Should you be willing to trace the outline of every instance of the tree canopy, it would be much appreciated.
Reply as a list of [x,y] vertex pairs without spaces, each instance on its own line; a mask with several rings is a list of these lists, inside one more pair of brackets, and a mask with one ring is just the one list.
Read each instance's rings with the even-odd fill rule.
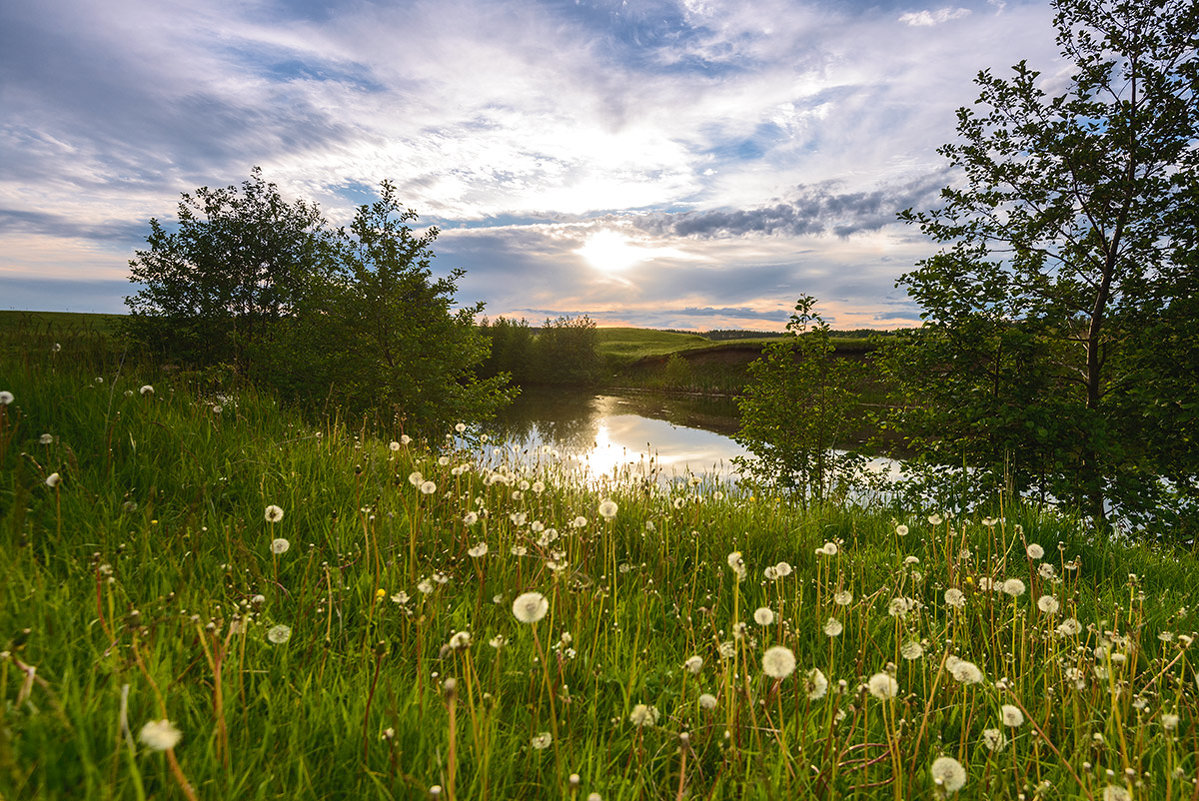
[[982,465],[1020,490],[1075,503],[1101,524],[1113,507],[1132,517],[1194,509],[1199,494],[1196,434],[1195,236],[1199,129],[1199,7],[1194,0],[1113,1],[1055,0],[1057,43],[1072,68],[1063,90],[1021,61],[1005,79],[984,70],[975,79],[981,91],[974,106],[958,109],[958,140],[940,149],[960,178],[942,191],[941,208],[900,214],[944,247],[900,280],[923,310],[924,325],[895,350],[890,369],[907,394],[896,423],[917,449],[934,460]]

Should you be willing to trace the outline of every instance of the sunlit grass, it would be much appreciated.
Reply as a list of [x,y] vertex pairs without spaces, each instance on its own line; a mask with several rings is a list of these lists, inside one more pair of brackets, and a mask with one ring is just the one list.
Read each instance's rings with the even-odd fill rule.
[[1066,519],[1015,507],[963,520],[925,510],[827,508],[807,512],[706,484],[587,487],[544,460],[536,470],[515,464],[480,469],[475,449],[405,443],[338,420],[308,425],[253,392],[219,394],[183,380],[107,362],[84,372],[68,346],[60,352],[38,351],[0,379],[12,398],[0,417],[0,794],[5,798],[581,798],[933,798],[955,789],[954,798],[1192,798],[1196,790],[1196,674],[1189,660],[1199,573],[1193,557],[1096,540]]

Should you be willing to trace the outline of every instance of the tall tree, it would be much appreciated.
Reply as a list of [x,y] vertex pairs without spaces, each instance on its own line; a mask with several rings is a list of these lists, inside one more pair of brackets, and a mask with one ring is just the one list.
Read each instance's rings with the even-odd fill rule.
[[[1193,451],[1196,417],[1176,413],[1180,406],[1194,408],[1196,386],[1169,381],[1169,365],[1154,359],[1153,341],[1193,355],[1195,334],[1183,306],[1193,307],[1194,260],[1179,238],[1193,235],[1199,134],[1199,4],[1194,0],[1054,0],[1057,44],[1072,68],[1062,92],[1022,61],[1005,80],[983,70],[975,80],[981,91],[975,106],[958,109],[958,140],[938,150],[960,171],[960,181],[942,191],[942,207],[900,216],[946,247],[900,279],[923,310],[924,323],[895,369],[909,400],[898,422],[918,448],[935,459],[969,459],[1004,472],[1019,490],[1034,486],[1062,500],[1073,500],[1101,524],[1112,504],[1129,513],[1146,510],[1165,493],[1194,490],[1177,442],[1143,440],[1145,420],[1186,427]],[[1183,483],[1160,482],[1164,464],[1176,467]]]
[[184,193],[178,205],[176,224],[170,230],[152,218],[147,250],[138,250],[130,264],[130,280],[140,285],[137,293],[125,299],[130,310],[129,331],[145,346],[172,358],[196,364],[227,362],[244,373],[249,370],[253,352],[270,332],[271,324],[292,312],[312,281],[325,279],[335,268],[330,230],[315,204],[284,201],[275,184],[266,182],[256,166],[247,181],[235,186]]

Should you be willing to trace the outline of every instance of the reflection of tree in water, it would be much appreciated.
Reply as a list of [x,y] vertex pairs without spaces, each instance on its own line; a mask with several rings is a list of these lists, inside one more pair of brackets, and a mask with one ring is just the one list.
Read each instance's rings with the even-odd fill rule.
[[564,452],[583,452],[592,448],[596,439],[601,411],[600,399],[589,392],[584,393],[556,390],[548,392],[525,392],[510,406],[501,411],[489,428],[495,437],[524,448],[539,444],[551,445]]

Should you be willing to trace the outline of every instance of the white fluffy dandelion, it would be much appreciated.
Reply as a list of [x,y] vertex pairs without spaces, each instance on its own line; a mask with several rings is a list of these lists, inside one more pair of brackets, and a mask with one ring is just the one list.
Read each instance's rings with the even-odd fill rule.
[[775,616],[772,610],[766,607],[760,607],[755,611],[753,616],[755,623],[761,626],[768,626],[774,623]]
[[270,547],[272,554],[279,555],[286,553],[290,547],[290,541],[284,538],[276,538],[272,540]]
[[881,672],[875,674],[869,679],[867,684],[868,690],[873,697],[882,700],[894,698],[898,693],[899,688],[896,679],[888,673]]
[[819,700],[825,696],[829,687],[829,683],[827,678],[819,668],[813,668],[808,670],[805,677],[804,688],[810,700]]
[[776,679],[784,679],[794,671],[796,664],[795,656],[791,650],[784,646],[775,646],[768,649],[764,654],[762,659],[763,671],[766,675]]
[[1039,610],[1043,613],[1049,615],[1053,615],[1059,610],[1060,606],[1058,601],[1053,595],[1043,595],[1038,598],[1037,605]]
[[149,721],[139,731],[138,740],[148,748],[154,751],[164,751],[175,748],[182,739],[182,732],[167,719]]
[[843,625],[836,617],[829,617],[824,625],[823,630],[827,637],[835,637],[840,635],[843,631]]
[[474,558],[480,558],[486,555],[490,549],[486,542],[480,542],[468,549],[468,555]]
[[636,704],[629,716],[629,721],[636,727],[641,728],[654,725],[658,722],[660,714],[656,706],[641,704]]
[[930,769],[930,774],[935,784],[943,789],[946,795],[954,793],[961,789],[966,783],[967,774],[962,764],[952,757],[942,756],[933,762]]
[[1001,720],[1005,726],[1014,728],[1022,725],[1025,721],[1024,715],[1020,708],[1014,705],[1005,704],[1001,706]]
[[552,744],[552,735],[548,732],[542,732],[532,737],[531,742],[532,748],[536,750],[545,750]]
[[1002,592],[1014,598],[1023,594],[1026,589],[1024,582],[1016,578],[1010,578],[1004,581],[1001,588]]
[[944,594],[944,600],[947,606],[957,609],[965,608],[966,603],[966,596],[959,588],[948,588]]
[[140,387],[139,392],[142,396],[153,395],[155,392],[154,386],[148,384]]
[[618,505],[610,499],[605,499],[599,504],[598,511],[599,515],[606,520],[614,519],[618,511]]
[[1036,543],[1032,543],[1027,546],[1026,551],[1027,556],[1031,559],[1036,560],[1043,558],[1044,554],[1044,550],[1042,546]]
[[683,662],[683,668],[693,675],[699,674],[702,669],[703,663],[702,657],[698,655],[693,655]]
[[1104,801],[1131,801],[1132,796],[1125,786],[1117,785],[1107,785],[1104,789],[1102,797]]
[[61,476],[57,471],[49,475],[45,480],[46,487],[54,488],[58,487],[61,482]]
[[985,728],[982,733],[982,743],[990,752],[1000,752],[1006,747],[1006,736],[1001,728]]
[[545,617],[549,609],[549,602],[540,592],[529,592],[520,595],[513,601],[512,612],[519,622],[526,623],[536,623]]
[[269,505],[265,508],[264,515],[265,520],[269,523],[276,523],[282,521],[285,512],[278,506],[274,505]]
[[969,685],[981,683],[984,678],[982,671],[975,663],[952,656],[946,660],[946,667],[955,680],[960,683]]
[[419,490],[422,494],[429,495],[435,493],[437,488],[435,482],[429,480],[425,480],[419,485]]
[[710,710],[716,707],[717,703],[717,699],[714,695],[707,693],[703,693],[698,698],[699,706],[703,709]]
[[12,392],[8,391],[0,391],[0,405],[6,406],[11,404],[14,400],[14,396]]
[[284,644],[289,641],[292,631],[290,627],[284,624],[277,624],[267,631],[267,639],[273,644],[279,645]]

